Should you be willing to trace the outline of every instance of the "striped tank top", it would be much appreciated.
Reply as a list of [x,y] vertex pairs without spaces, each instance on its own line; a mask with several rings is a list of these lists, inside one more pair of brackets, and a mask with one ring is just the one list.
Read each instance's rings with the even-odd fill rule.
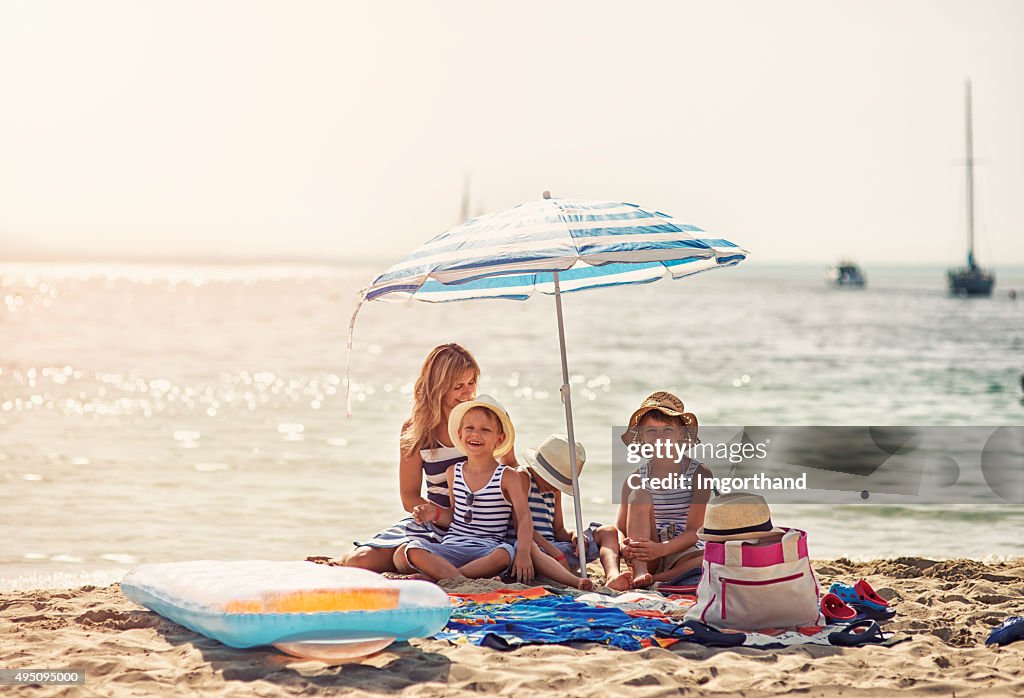
[[[561,493],[555,492],[541,492],[536,483],[531,477],[528,501],[534,531],[539,534],[548,541],[555,542],[553,526],[555,507],[555,498]],[[516,540],[516,531],[514,522],[510,520],[506,536],[507,540]]]
[[453,483],[454,505],[453,520],[444,540],[461,537],[474,539],[487,538],[504,542],[512,511],[512,505],[507,501],[501,488],[503,474],[507,466],[498,463],[488,483],[475,492],[470,490],[463,477],[464,462],[455,464]]
[[447,447],[435,441],[432,448],[425,448],[420,450],[426,487],[427,500],[443,508],[450,508],[450,502],[448,482],[446,473],[449,468],[465,458],[455,447]]
[[[652,497],[656,526],[659,532],[663,531],[675,524],[677,536],[685,527],[693,495],[692,483],[690,487],[672,490],[650,489],[649,491]],[[691,459],[689,467],[684,471],[680,463],[680,472],[688,479],[693,478],[697,468],[702,464],[698,461]],[[645,478],[650,477],[650,462],[646,461],[639,469],[640,477]]]

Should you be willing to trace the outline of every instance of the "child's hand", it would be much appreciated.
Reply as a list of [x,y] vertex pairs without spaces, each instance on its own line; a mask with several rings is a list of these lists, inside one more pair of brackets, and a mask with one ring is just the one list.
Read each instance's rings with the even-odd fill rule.
[[434,522],[439,518],[439,508],[434,503],[426,503],[415,506],[412,511],[413,518],[418,523],[422,524]]
[[660,542],[656,542],[646,538],[626,538],[624,541],[624,556],[630,560],[635,560],[643,562],[652,562],[664,556],[664,544]]
[[624,537],[620,545],[620,554],[623,561],[630,562],[633,557],[629,547],[633,539],[628,537]]
[[517,581],[523,583],[532,581],[534,577],[534,569],[531,557],[530,550],[523,552],[517,552],[514,557],[513,564],[513,571]]

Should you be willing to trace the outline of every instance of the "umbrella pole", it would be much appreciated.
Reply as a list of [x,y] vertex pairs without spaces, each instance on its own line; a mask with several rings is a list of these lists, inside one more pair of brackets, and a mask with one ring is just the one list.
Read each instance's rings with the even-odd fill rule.
[[571,401],[571,392],[568,368],[559,280],[559,272],[553,272],[558,331],[563,382],[560,391],[565,408],[569,454],[569,462],[571,466],[575,517],[577,536],[577,552],[580,563],[580,577],[587,579],[586,544],[582,520],[581,501],[581,492],[579,482],[579,469],[576,455],[574,430]]

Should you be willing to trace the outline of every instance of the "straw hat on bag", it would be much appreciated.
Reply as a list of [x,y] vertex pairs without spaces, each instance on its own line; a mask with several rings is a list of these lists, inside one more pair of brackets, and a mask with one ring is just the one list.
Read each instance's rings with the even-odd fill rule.
[[772,523],[770,510],[765,499],[759,495],[746,493],[731,493],[712,498],[706,508],[703,527],[697,531],[697,538],[705,541],[722,542],[732,540],[756,540],[786,533],[785,529],[779,528]]

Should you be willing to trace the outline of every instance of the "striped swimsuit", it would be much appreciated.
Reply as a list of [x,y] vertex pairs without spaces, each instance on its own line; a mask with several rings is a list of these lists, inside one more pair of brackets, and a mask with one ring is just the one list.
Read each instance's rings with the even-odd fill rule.
[[433,448],[425,448],[420,451],[420,455],[423,462],[423,470],[426,483],[427,500],[441,507],[450,508],[450,501],[447,477],[447,470],[458,462],[466,460],[466,456],[459,452],[457,448],[444,446],[439,443],[435,443]]
[[[553,525],[555,506],[555,498],[560,493],[552,492],[541,492],[531,477],[528,501],[534,532],[539,533],[544,539],[555,542]],[[517,533],[514,520],[510,519],[505,538],[509,542],[514,543],[517,539]]]
[[[679,535],[685,530],[689,510],[693,497],[693,491],[692,486],[673,490],[649,489],[652,498],[657,532],[660,540],[666,540]],[[702,463],[691,459],[689,467],[684,471],[684,475],[688,480],[694,477],[695,472]],[[640,468],[639,473],[641,478],[652,477],[650,473],[650,462],[646,461]],[[696,547],[703,548],[703,543],[699,542]]]
[[[421,449],[419,453],[423,462],[423,472],[426,483],[426,498],[431,502],[443,508],[450,508],[450,502],[447,477],[447,469],[466,458],[454,447],[450,447],[434,442],[433,447]],[[368,546],[376,548],[395,548],[414,539],[437,542],[441,539],[446,531],[432,523],[422,524],[418,523],[410,516],[375,535],[371,540],[363,542],[355,541],[356,546]]]
[[553,526],[555,507],[555,498],[560,494],[556,492],[541,492],[535,483],[531,479],[529,495],[529,505],[534,531],[549,541],[555,542]]
[[496,466],[489,481],[480,489],[473,491],[467,486],[463,474],[464,463],[458,463],[454,466],[453,491],[455,499],[452,523],[444,537],[442,543],[458,542],[465,539],[476,540],[484,538],[504,543],[512,514],[512,505],[505,497],[501,487],[503,474],[507,466],[500,464]]
[[[553,544],[567,556],[571,566],[578,564],[577,547],[568,541],[559,541],[555,539],[553,526],[555,513],[555,506],[556,498],[560,496],[560,492],[542,492],[531,478],[528,500],[534,531]],[[595,531],[601,527],[600,523],[591,522],[589,526],[584,529],[584,537],[587,560],[597,559],[599,552],[595,536]],[[507,532],[506,541],[515,542],[517,538],[517,532],[511,521]]]

